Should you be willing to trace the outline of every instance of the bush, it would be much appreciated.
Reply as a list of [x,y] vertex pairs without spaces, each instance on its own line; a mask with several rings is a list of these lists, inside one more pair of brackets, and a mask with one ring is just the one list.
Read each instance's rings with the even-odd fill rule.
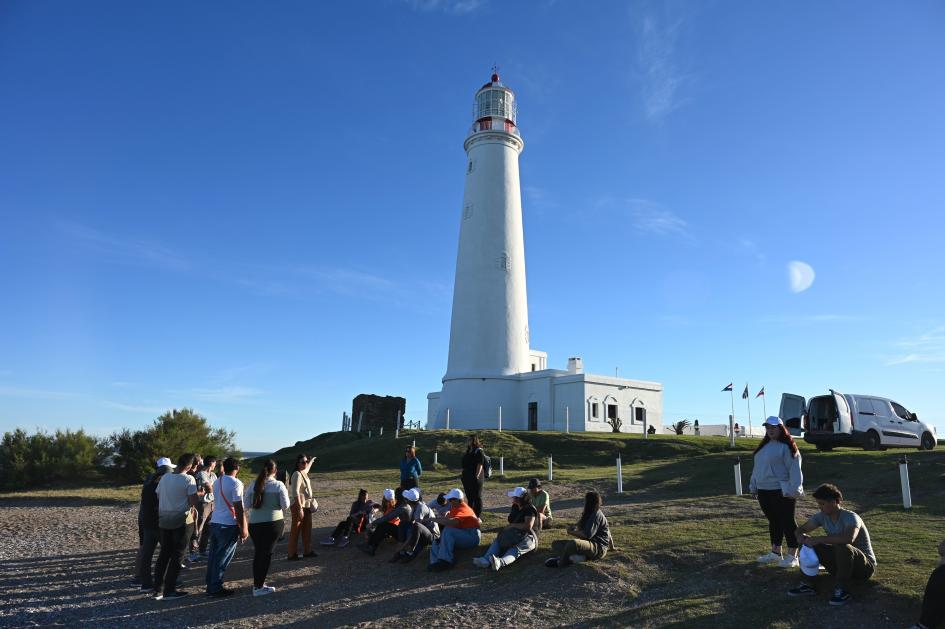
[[95,474],[105,457],[105,444],[81,430],[76,431],[66,430],[50,435],[40,430],[29,436],[22,428],[11,432],[5,433],[0,447],[0,485],[7,489],[25,488],[61,480],[84,480]]
[[113,454],[113,472],[116,478],[128,482],[140,482],[153,471],[155,462],[159,457],[166,456],[176,462],[177,457],[185,453],[215,454],[222,459],[228,456],[242,456],[234,444],[235,432],[209,426],[207,419],[190,409],[185,409],[169,411],[157,418],[152,426],[144,430],[134,431],[127,429],[112,434],[108,441]]

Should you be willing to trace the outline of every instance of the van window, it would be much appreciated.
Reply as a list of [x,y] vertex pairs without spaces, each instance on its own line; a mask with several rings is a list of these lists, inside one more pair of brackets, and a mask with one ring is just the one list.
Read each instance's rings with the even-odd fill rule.
[[874,410],[874,414],[878,417],[889,417],[890,415],[888,406],[885,400],[875,399],[871,399],[872,405]]
[[871,398],[859,397],[854,398],[856,399],[857,407],[859,414],[866,415],[874,415],[874,409]]
[[901,418],[905,420],[909,420],[909,412],[905,408],[898,404],[892,401],[892,406],[896,414]]

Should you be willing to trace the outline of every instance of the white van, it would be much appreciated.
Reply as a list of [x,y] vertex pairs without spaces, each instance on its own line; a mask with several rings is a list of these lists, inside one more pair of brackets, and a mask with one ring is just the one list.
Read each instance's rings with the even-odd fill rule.
[[937,442],[935,427],[918,420],[917,416],[895,401],[877,396],[844,394],[830,389],[830,394],[813,397],[809,400],[795,394],[783,394],[779,415],[794,435],[802,428],[805,441],[816,445],[818,450],[829,450],[837,446],[861,446],[868,451],[889,447],[912,447],[929,450],[933,449]]

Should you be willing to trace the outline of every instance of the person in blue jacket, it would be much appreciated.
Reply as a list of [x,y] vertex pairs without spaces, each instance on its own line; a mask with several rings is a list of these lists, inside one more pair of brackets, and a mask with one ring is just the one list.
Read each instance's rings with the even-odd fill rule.
[[419,486],[419,478],[422,473],[422,467],[420,461],[416,456],[416,449],[412,446],[406,446],[405,454],[400,463],[400,468],[401,480],[400,485],[403,490],[414,488]]

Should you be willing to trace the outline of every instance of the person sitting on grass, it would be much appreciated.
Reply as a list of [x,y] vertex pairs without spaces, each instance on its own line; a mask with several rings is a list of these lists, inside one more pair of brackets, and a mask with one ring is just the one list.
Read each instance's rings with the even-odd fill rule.
[[339,523],[330,536],[321,542],[322,547],[336,545],[344,549],[349,543],[349,535],[362,533],[374,505],[368,498],[368,491],[360,488],[357,498],[352,504],[347,518]]
[[398,540],[400,518],[410,519],[412,511],[409,505],[400,498],[400,490],[384,489],[382,505],[383,515],[369,524],[366,530],[367,541],[357,547],[370,555],[375,555],[377,548],[382,541],[389,537]]
[[550,497],[547,491],[543,490],[540,479],[536,478],[531,478],[528,484],[528,491],[531,497],[531,502],[539,513],[539,521],[536,528],[542,529],[551,528],[553,521],[550,505]]
[[557,540],[552,543],[552,550],[557,556],[549,558],[545,563],[546,567],[558,568],[567,566],[574,562],[579,562],[589,559],[602,559],[613,545],[609,530],[607,519],[601,509],[602,501],[601,495],[596,491],[591,491],[586,494],[583,513],[576,525],[567,528],[567,532],[577,539],[567,540]]
[[421,548],[433,541],[433,530],[438,531],[433,512],[427,505],[422,502],[420,493],[417,488],[406,489],[402,494],[402,498],[410,507],[412,512],[409,520],[402,520],[401,526],[405,539],[404,543],[393,556],[390,560],[391,564],[399,561],[408,562],[414,558]]
[[450,511],[451,506],[445,497],[445,492],[440,492],[435,499],[428,503],[428,507],[434,512],[434,516],[438,517],[446,515]]
[[531,501],[531,497],[528,490],[523,487],[517,487],[506,493],[514,501],[508,517],[509,524],[501,530],[483,556],[474,558],[473,562],[477,567],[490,568],[495,572],[509,565],[522,556],[534,550],[537,546],[540,523],[538,511]]
[[940,626],[945,618],[945,540],[938,545],[939,564],[929,577],[923,597],[920,619],[911,629],[933,629]]
[[452,505],[447,515],[434,519],[441,528],[441,536],[431,546],[428,570],[438,572],[452,568],[455,562],[454,555],[455,549],[475,548],[479,545],[481,537],[481,521],[467,502],[462,490],[455,488],[445,494],[445,498]]
[[[851,580],[867,580],[873,575],[877,561],[872,548],[868,530],[859,515],[852,511],[840,507],[843,497],[839,488],[832,484],[822,484],[813,494],[820,510],[803,525],[797,529],[796,536],[799,543],[814,550],[820,562],[830,574],[836,577],[835,589],[828,603],[833,606],[845,605],[851,597],[846,588]],[[787,593],[791,596],[815,595],[817,575],[809,576],[802,572],[804,582]],[[827,535],[812,537],[806,534],[818,528],[823,528]]]

